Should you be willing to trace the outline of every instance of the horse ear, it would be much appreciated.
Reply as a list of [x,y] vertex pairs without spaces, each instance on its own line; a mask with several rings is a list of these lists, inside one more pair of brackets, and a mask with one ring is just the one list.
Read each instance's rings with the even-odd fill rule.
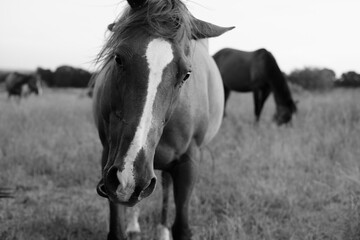
[[131,8],[136,10],[142,8],[147,2],[147,0],[127,0],[128,4],[132,7]]
[[194,18],[193,24],[192,37],[194,39],[200,39],[205,38],[216,37],[221,35],[226,32],[235,28],[236,27],[221,27],[204,21]]
[[115,23],[112,23],[107,26],[109,27],[107,27],[109,31],[113,32],[113,29],[115,25]]

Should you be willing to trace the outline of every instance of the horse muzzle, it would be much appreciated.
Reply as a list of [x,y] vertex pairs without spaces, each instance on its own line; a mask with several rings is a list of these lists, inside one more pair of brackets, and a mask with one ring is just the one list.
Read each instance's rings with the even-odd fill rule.
[[[145,198],[151,195],[155,188],[157,179],[153,172],[148,174],[145,173],[141,174],[136,174],[129,176],[119,171],[117,167],[113,166],[107,171],[107,173],[104,178],[98,183],[97,190],[98,194],[103,197],[107,198],[111,201],[124,205],[129,206],[133,206],[144,198]],[[134,175],[141,175],[140,177],[135,178]]]

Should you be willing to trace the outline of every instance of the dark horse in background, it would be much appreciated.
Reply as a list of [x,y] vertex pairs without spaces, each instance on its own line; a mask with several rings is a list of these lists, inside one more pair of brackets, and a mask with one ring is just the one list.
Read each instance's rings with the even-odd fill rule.
[[99,60],[102,64],[96,77],[93,98],[95,121],[103,148],[102,157],[102,176],[97,188],[99,195],[109,199],[110,213],[110,230],[108,236],[109,240],[128,239],[125,223],[126,219],[124,213],[126,206],[133,206],[153,192],[157,182],[155,169],[162,170],[163,183],[163,207],[161,217],[161,224],[158,228],[161,240],[168,236],[167,223],[168,202],[170,185],[172,182],[176,211],[175,221],[172,227],[173,240],[191,240],[189,220],[189,201],[197,176],[197,169],[199,162],[200,148],[208,144],[218,131],[222,121],[224,102],[221,77],[214,61],[208,52],[208,43],[206,38],[218,36],[233,28],[224,28],[196,19],[180,0],[147,0],[140,1],[128,0],[129,5],[117,21],[108,27],[112,32],[99,56]]
[[296,105],[292,98],[291,93],[285,78],[272,54],[265,49],[260,49],[252,52],[248,52],[227,48],[219,51],[213,57],[220,71],[224,85],[225,95],[225,106],[231,91],[244,92],[253,92],[253,95],[255,107],[255,118],[258,122],[265,102],[272,91],[273,93],[276,106],[276,112],[274,116],[275,122],[279,125],[287,123],[291,120],[292,116],[297,110]]
[[42,93],[42,90],[40,82],[36,74],[30,73],[24,73],[12,72],[6,77],[5,84],[6,89],[8,93],[8,97],[15,96],[19,97],[19,98],[28,96],[29,94],[34,93],[38,95]]

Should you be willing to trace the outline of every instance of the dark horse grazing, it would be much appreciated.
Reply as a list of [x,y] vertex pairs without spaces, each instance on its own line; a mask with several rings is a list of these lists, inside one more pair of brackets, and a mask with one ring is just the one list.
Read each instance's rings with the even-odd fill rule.
[[286,80],[277,64],[276,60],[271,53],[264,49],[260,49],[252,52],[248,52],[227,48],[219,51],[213,57],[220,71],[224,85],[225,95],[225,106],[231,91],[246,92],[253,92],[255,108],[255,115],[256,121],[259,121],[260,115],[264,104],[271,92],[273,92],[276,105],[276,112],[274,116],[274,119],[278,125],[288,123],[297,109],[288,86]]
[[116,23],[108,25],[112,33],[99,56],[102,66],[95,80],[95,85],[93,97],[94,115],[103,149],[102,156],[102,178],[98,185],[97,190],[100,195],[109,199],[110,213],[110,231],[107,239],[127,239],[124,212],[126,206],[133,206],[153,192],[157,181],[154,170],[158,169],[163,171],[163,206],[161,224],[158,228],[167,234],[167,202],[170,184],[172,179],[176,209],[175,223],[172,228],[172,235],[174,240],[192,239],[189,224],[189,202],[197,174],[197,167],[199,156],[199,149],[210,141],[216,134],[221,124],[224,104],[224,95],[222,89],[221,77],[214,61],[208,53],[207,40],[200,39],[218,36],[233,28],[223,28],[194,18],[181,0],[160,0],[134,1],[128,0],[129,5]]
[[26,74],[15,72],[11,72],[7,77],[5,81],[6,87],[6,89],[8,93],[8,97],[15,96],[21,97],[26,96],[31,93],[35,93],[36,95],[41,94],[42,90],[41,86],[38,79],[36,75],[32,74]]

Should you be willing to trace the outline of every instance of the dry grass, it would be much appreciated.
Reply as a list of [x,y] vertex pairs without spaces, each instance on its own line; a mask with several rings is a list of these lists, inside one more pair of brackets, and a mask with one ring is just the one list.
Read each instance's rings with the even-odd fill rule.
[[[228,114],[218,135],[209,147],[203,151],[203,157],[199,164],[200,175],[191,201],[192,225],[195,239],[293,240],[314,239],[360,240],[360,104],[360,94],[355,90],[338,90],[317,95],[299,91],[295,97],[300,100],[298,114],[291,127],[277,127],[270,123],[274,108],[271,98],[268,102],[259,125],[253,125],[253,107],[251,94],[235,94],[231,96],[227,110]],[[99,158],[100,154],[100,144],[92,123],[89,98],[79,98],[78,91],[49,91],[41,98],[32,97],[18,104],[6,101],[5,95],[0,95],[0,187],[12,187],[16,188],[15,199],[0,199],[0,240],[20,239],[105,239],[107,230],[107,201],[96,195],[95,188],[100,176]],[[155,193],[141,204],[142,239],[153,239],[155,227],[159,220],[161,190],[160,183]]]

